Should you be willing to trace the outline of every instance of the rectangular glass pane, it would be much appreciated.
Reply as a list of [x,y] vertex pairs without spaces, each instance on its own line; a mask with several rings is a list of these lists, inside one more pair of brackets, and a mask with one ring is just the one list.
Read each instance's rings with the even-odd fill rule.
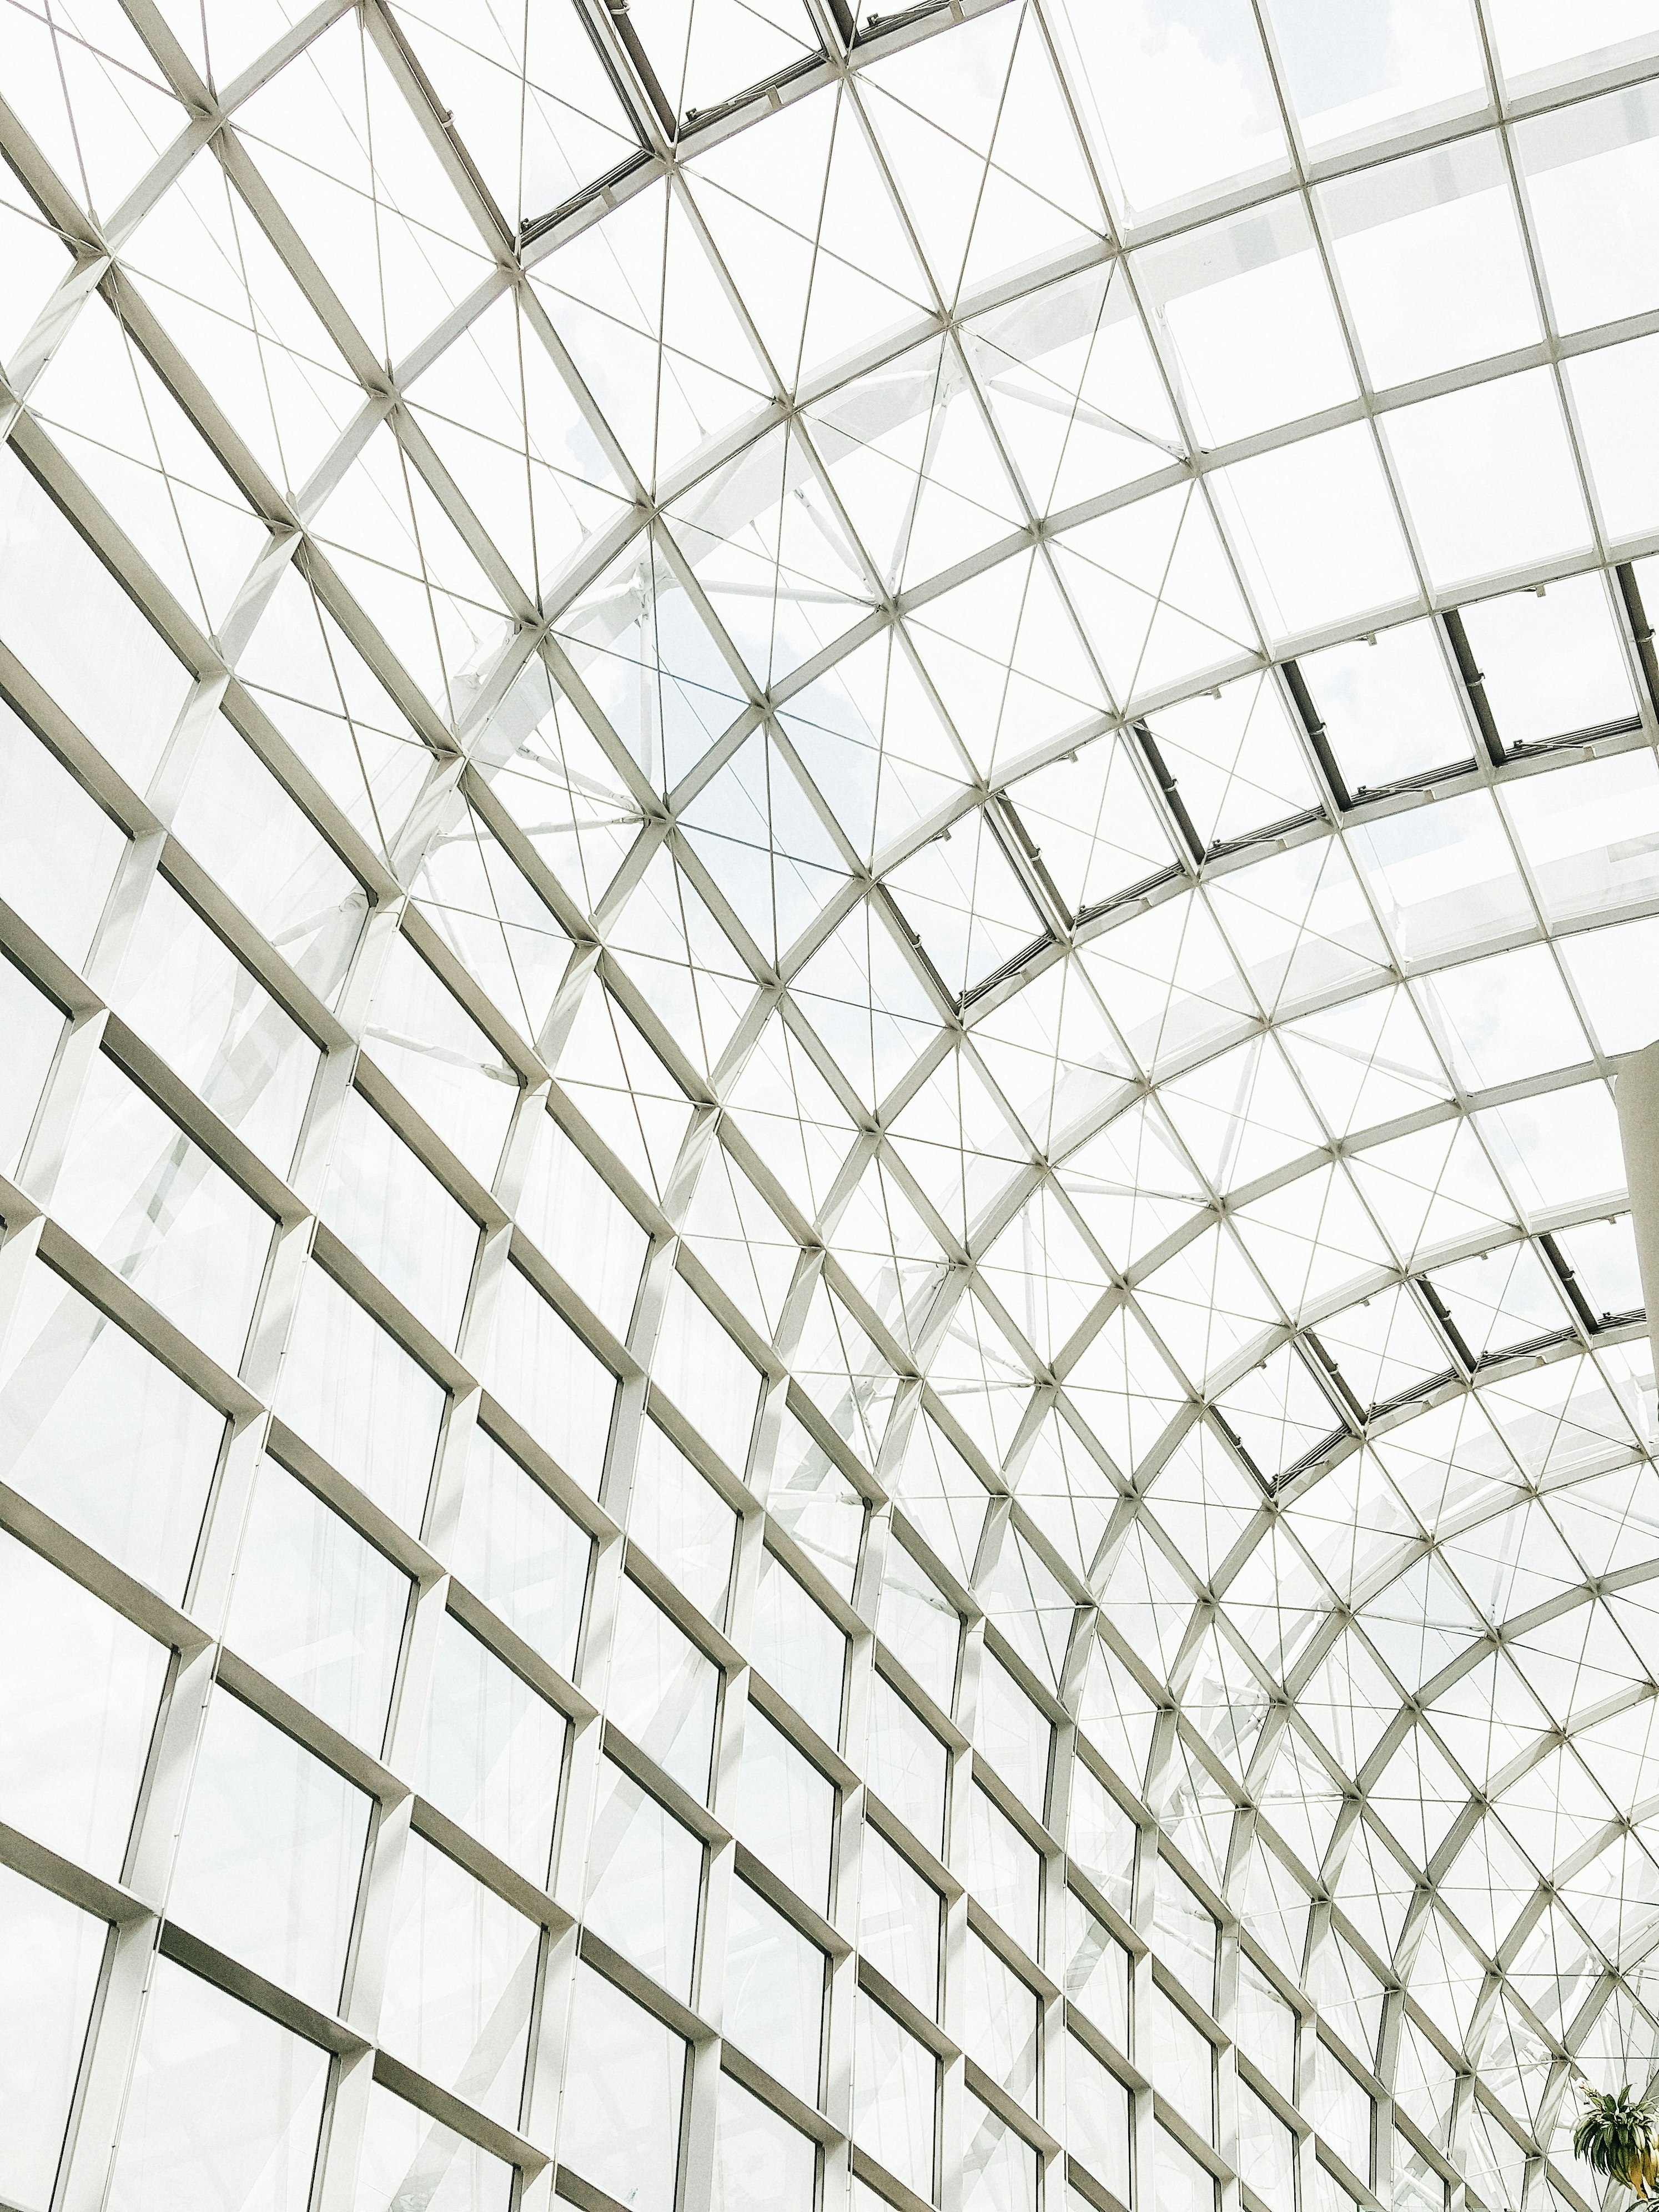
[[845,1633],[769,1552],[763,1550],[750,1645],[752,1662],[828,1744],[839,1747],[847,1639]]
[[446,1396],[443,1388],[320,1267],[312,1262],[306,1270],[277,1390],[276,1411],[285,1422],[410,1534],[419,1534]]
[[701,1841],[609,1759],[602,1759],[587,1858],[586,1920],[597,1934],[684,2002],[690,2002],[693,1988],[704,1852]]
[[678,1273],[672,1278],[652,1364],[653,1380],[739,1476],[746,1472],[750,1442],[761,1391],[762,1376]]
[[611,1718],[668,1774],[695,1797],[706,1802],[709,1791],[720,1671],[629,1577],[623,1577],[619,1596],[607,1707]]
[[421,1794],[539,1887],[546,1886],[568,1723],[562,1716],[461,1623],[447,1613],[441,1629],[418,1783]]
[[967,1818],[956,1839],[956,1869],[971,1890],[1034,1959],[1037,1955],[1042,1859],[1036,1849],[982,1788],[975,1786],[968,1793]]
[[598,1497],[617,1389],[617,1379],[515,1266],[502,1273],[493,1334],[482,1380],[568,1475],[594,1497]]
[[515,2169],[377,2084],[371,2085],[367,2119],[360,2154],[354,2212],[509,2212]]
[[865,1823],[860,1844],[860,1950],[924,2013],[937,2017],[942,1898],[872,1823]]
[[879,1674],[872,1679],[866,1757],[866,1777],[874,1793],[936,1854],[943,1851],[947,1755],[945,1747]]
[[680,2037],[629,1999],[585,1962],[578,1962],[558,2147],[561,2160],[636,2212],[674,2212],[682,2101],[684,2089],[687,2045]]
[[0,2133],[0,2197],[32,2212],[44,2212],[51,2196],[107,1934],[106,1925],[6,1868],[0,1868],[0,2081],[3,2081],[6,2123]]
[[963,1963],[963,2011],[961,2029],[964,2047],[989,2076],[1030,2111],[1036,2112],[1039,2003],[1034,1993],[980,1937],[969,1929]]
[[568,1678],[574,1673],[593,1540],[544,1489],[480,1428],[474,1430],[460,1521],[451,1567],[457,1579],[483,1600],[538,1653]]
[[724,1626],[739,1516],[653,1420],[643,1424],[629,1510],[629,1533],[715,1625]]
[[53,1206],[65,1226],[224,1366],[234,1372],[240,1364],[271,1239],[273,1220],[107,1058],[100,1054],[90,1073],[68,1139]]
[[747,1845],[795,1892],[821,1912],[828,1912],[836,1787],[759,1710],[751,1705],[745,1714],[738,1832]]
[[280,1465],[267,1457],[258,1473],[225,1633],[226,1642],[283,1688],[349,1737],[377,1754],[382,1747],[412,1583],[411,1578]]
[[731,2077],[722,2075],[719,2087],[712,2203],[714,2212],[813,2212],[817,2160],[817,2146]]
[[934,2165],[937,2063],[932,2053],[862,1990],[855,1994],[853,2120],[854,2139],[900,2180],[923,2197],[932,2196]]
[[728,1908],[727,1969],[723,2031],[809,2105],[818,2102],[826,1962],[823,1952],[756,1892],[739,1881],[733,1887]]
[[0,1819],[108,1880],[119,1878],[167,1665],[164,1649],[9,1534],[0,1531],[0,1680],[7,1687],[0,1705]]
[[447,1346],[455,1343],[479,1239],[478,1225],[359,1092],[352,1091],[344,1102],[318,1212],[397,1297]]
[[337,2009],[373,1802],[368,1796],[221,1687],[213,1693],[199,1746],[168,1903],[172,1917],[205,1939],[326,2012]]
[[0,1478],[131,1574],[175,1601],[183,1600],[226,1424],[224,1417],[51,1270],[36,1260],[28,1263],[0,1367]]
[[1130,2201],[1130,2097],[1127,2088],[1074,2034],[1066,2039],[1066,2120],[1068,2150],[1126,2204]]
[[618,1339],[626,1340],[649,1244],[648,1236],[550,1114],[538,1126],[535,1146],[517,1212],[518,1222],[562,1276]]
[[1128,2052],[1130,1954],[1068,1889],[1066,1894],[1066,1935],[1064,1984],[1067,2000],[1086,2014],[1121,2052]]
[[0,700],[0,875],[8,904],[71,967],[81,968],[88,957],[127,839],[125,833],[6,704]]
[[539,1929],[418,1835],[410,1835],[402,1869],[380,2019],[380,2041],[417,2069],[508,2127],[517,2127],[540,1937]]

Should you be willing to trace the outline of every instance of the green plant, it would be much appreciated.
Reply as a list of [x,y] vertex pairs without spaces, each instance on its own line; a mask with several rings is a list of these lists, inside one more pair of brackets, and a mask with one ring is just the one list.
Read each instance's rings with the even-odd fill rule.
[[1644,2202],[1659,2197],[1659,2122],[1647,2100],[1635,2098],[1627,2081],[1618,2093],[1597,2093],[1581,2084],[1582,2112],[1573,2135],[1573,2150],[1594,2171],[1631,2189]]

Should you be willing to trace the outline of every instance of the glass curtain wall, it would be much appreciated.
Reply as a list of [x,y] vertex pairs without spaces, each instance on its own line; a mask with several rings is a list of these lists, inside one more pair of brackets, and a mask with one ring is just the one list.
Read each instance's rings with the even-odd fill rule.
[[856,20],[839,0],[3,0],[0,63],[0,2201],[23,2212],[1587,2212],[1601,2191],[1571,2153],[1575,2084],[1646,2083],[1659,2063],[1659,1420],[1611,1084],[1659,1026],[1659,14],[1650,2],[964,0]]

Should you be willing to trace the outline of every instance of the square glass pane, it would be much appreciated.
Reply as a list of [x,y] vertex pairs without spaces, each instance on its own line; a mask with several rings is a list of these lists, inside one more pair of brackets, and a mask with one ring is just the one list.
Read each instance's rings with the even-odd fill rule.
[[258,2212],[303,2212],[310,2201],[330,2054],[160,1956],[155,1961],[114,2162],[108,2202],[122,2212],[179,2212],[181,2207],[231,2205]]
[[1544,591],[1508,594],[1468,605],[1461,611],[1463,625],[1483,675],[1485,691],[1503,742],[1511,749],[1613,724],[1633,724],[1638,717],[1619,629],[1602,577],[1593,574],[1560,580]]
[[600,1936],[684,2002],[691,2002],[704,1856],[702,1843],[611,1760],[602,1758],[587,1857],[586,1921]]
[[1298,665],[1352,794],[1378,789],[1434,769],[1469,766],[1474,757],[1471,735],[1437,624],[1416,622],[1379,631],[1372,639],[1340,645],[1303,659]]
[[[1516,781],[1504,787],[1500,802],[1532,872],[1540,908],[1551,922],[1606,915],[1659,894],[1659,773],[1651,753],[1645,748],[1601,760],[1571,760],[1546,774]],[[1570,964],[1579,940],[1574,939],[1567,950]]]

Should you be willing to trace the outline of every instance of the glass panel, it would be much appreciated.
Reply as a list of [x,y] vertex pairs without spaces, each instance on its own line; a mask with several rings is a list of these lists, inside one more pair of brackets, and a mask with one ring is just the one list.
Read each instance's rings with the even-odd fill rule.
[[746,1473],[750,1442],[763,1378],[678,1273],[672,1279],[652,1364],[653,1378],[738,1475]]
[[644,1423],[629,1507],[629,1532],[716,1626],[724,1626],[739,1516],[654,1421]]
[[[60,510],[9,450],[0,457],[0,603],[6,607],[6,642],[72,720],[137,790],[144,790],[191,686],[189,675]],[[92,636],[98,638],[98,651],[87,650]]]
[[963,2037],[965,2048],[990,2077],[1034,2114],[1036,2107],[1038,2057],[1038,2000],[1002,1960],[970,1929],[963,1960]]
[[937,1854],[943,1851],[948,1753],[945,1746],[879,1674],[872,1679],[866,1753],[866,1774],[872,1790]]
[[535,1884],[546,1887],[568,1723],[453,1615],[446,1614],[441,1628],[417,1787],[440,1810],[469,1830]]
[[966,1819],[958,1830],[954,1856],[957,1872],[975,1894],[1035,1960],[1037,1954],[1042,1872],[1042,1855],[982,1788],[975,1786],[967,1792]]
[[614,1722],[693,1796],[706,1802],[709,1789],[720,1678],[720,1670],[629,1577],[623,1577],[619,1593],[607,1709]]
[[1085,2012],[1121,2051],[1127,2051],[1130,1954],[1068,1890],[1066,1894],[1066,1946],[1064,1982],[1067,2000]]
[[1182,1985],[1208,2010],[1214,2008],[1218,1929],[1213,1916],[1165,1858],[1158,1859],[1152,1938],[1158,1953]]
[[1154,2130],[1153,2172],[1153,2203],[1156,2212],[1213,2212],[1217,2188],[1212,2176],[1165,2130],[1160,2127]]
[[8,1869],[0,1867],[0,2076],[6,2083],[7,2125],[0,2140],[0,2193],[28,2212],[44,2212],[52,2192],[108,1930],[105,1924]]
[[561,2160],[638,2212],[673,2212],[687,2047],[683,2039],[621,1993],[584,1962],[577,1963],[559,2143]]
[[1237,2000],[1238,2042],[1268,2079],[1288,2099],[1293,2095],[1297,2014],[1248,1959],[1240,1963]]
[[165,1957],[156,1958],[109,2190],[112,2212],[178,2212],[180,2207],[226,2206],[240,2212],[304,2212],[308,2203],[330,2060],[328,2053],[192,1976]]
[[923,2197],[932,2196],[933,2172],[937,2064],[931,2052],[862,1990],[855,1994],[853,2117],[854,2139],[898,2179]]
[[306,1270],[278,1388],[277,1411],[295,1431],[411,1534],[419,1534],[446,1397],[443,1389],[329,1276],[313,1262]]
[[596,1933],[684,2002],[692,1998],[704,1850],[702,1843],[610,1759],[602,1759],[587,1858],[586,1920]]
[[54,1196],[54,1208],[65,1226],[227,1368],[234,1372],[240,1363],[271,1239],[272,1218],[101,1054],[90,1073],[67,1145]]
[[360,2154],[355,2212],[402,2212],[418,2205],[423,2212],[508,2212],[515,2169],[374,2083],[372,2087]]
[[1239,2171],[1241,2178],[1261,2197],[1273,2212],[1295,2212],[1294,2144],[1290,2130],[1279,2120],[1247,2083],[1240,2082],[1238,2095]]
[[813,2212],[817,2157],[816,2146],[729,2076],[723,2075],[719,2084],[712,2203],[714,2212]]
[[457,1578],[488,1604],[533,1649],[566,1676],[574,1676],[593,1542],[587,1532],[480,1427],[474,1431],[460,1522],[451,1567]]
[[176,1601],[182,1601],[225,1427],[224,1418],[61,1279],[36,1261],[27,1267],[0,1366],[0,1474],[9,1485],[132,1574]]
[[1462,623],[1483,677],[1486,693],[1504,744],[1515,748],[1612,723],[1632,723],[1637,718],[1635,697],[1606,586],[1599,575],[1564,579],[1543,591],[1507,594],[1463,608]]
[[1146,2043],[1142,2060],[1158,2088],[1206,2140],[1214,2140],[1214,2047],[1163,1990],[1154,1984],[1150,1992],[1149,2016],[1145,2022]]
[[960,1615],[932,1579],[901,1546],[894,1542],[888,1547],[882,1580],[878,1626],[880,1634],[908,1671],[944,1711],[950,1711],[953,1704],[961,1624]]
[[818,2102],[826,1963],[823,1953],[756,1892],[740,1881],[733,1885],[728,1911],[728,1945],[724,2032],[806,2103]]
[[1130,2093],[1074,2034],[1066,2043],[1066,2119],[1069,2150],[1125,2203],[1130,2201]]
[[941,1896],[872,1824],[866,1822],[860,1843],[860,1909],[859,1945],[862,1953],[924,2013],[938,2017]]
[[537,1124],[535,1145],[518,1210],[518,1222],[556,1269],[617,1338],[626,1340],[650,1238],[550,1114]]
[[283,1468],[267,1457],[258,1469],[225,1633],[226,1641],[275,1682],[344,1734],[377,1754],[383,1744],[412,1580]]
[[0,1020],[9,1041],[9,1069],[7,1087],[0,1096],[0,1174],[15,1177],[41,1101],[65,1027],[65,1018],[59,1007],[33,986],[12,961],[0,955]]
[[152,883],[128,945],[112,1000],[126,1020],[255,1152],[281,1176],[288,1173],[320,1055],[319,1048],[169,884],[159,878]]
[[319,1214],[403,1303],[448,1345],[455,1343],[479,1238],[478,1225],[359,1093],[353,1090],[343,1103]]
[[1407,623],[1304,658],[1298,664],[1352,793],[1379,789],[1433,769],[1466,768],[1473,763],[1472,738],[1436,624]]
[[0,1819],[106,1879],[118,1880],[168,1662],[163,1648],[9,1534],[0,1531],[0,1675],[8,1687],[0,1708]]
[[1052,1736],[1051,1725],[993,1652],[982,1653],[975,1732],[975,1744],[1003,1776],[1026,1808],[1041,1820],[1045,1811]]
[[370,1798],[236,1698],[217,1688],[211,1698],[197,1756],[168,1904],[179,1923],[325,2012],[337,2009],[372,1808]]
[[742,1838],[770,1869],[819,1911],[828,1913],[836,1790],[833,1784],[752,1704],[745,1714],[740,1797],[737,1829]]
[[843,1679],[847,1650],[847,1636],[769,1551],[763,1550],[751,1641],[751,1657],[756,1668],[786,1697],[823,1740],[832,1746],[839,1745]]
[[1036,2212],[1038,2154],[971,2094],[963,2094],[965,2148],[963,2166],[963,2212]]
[[17,717],[0,700],[0,875],[8,904],[71,967],[81,968],[88,957],[125,844],[126,836]]
[[418,2070],[508,2127],[517,2127],[540,1937],[539,1929],[418,1835],[410,1835],[401,1873],[380,2019],[380,2041]]
[[487,1187],[492,1183],[517,1098],[520,1077],[404,938],[395,937],[377,985],[364,1032],[364,1052],[388,1075],[431,1127]]
[[1137,1825],[1089,1768],[1079,1759],[1073,1768],[1067,1836],[1069,1855],[1111,1904],[1128,1918],[1132,1913]]
[[502,1276],[493,1335],[485,1362],[484,1382],[571,1477],[592,1496],[598,1496],[617,1389],[616,1379],[518,1268],[509,1266]]

